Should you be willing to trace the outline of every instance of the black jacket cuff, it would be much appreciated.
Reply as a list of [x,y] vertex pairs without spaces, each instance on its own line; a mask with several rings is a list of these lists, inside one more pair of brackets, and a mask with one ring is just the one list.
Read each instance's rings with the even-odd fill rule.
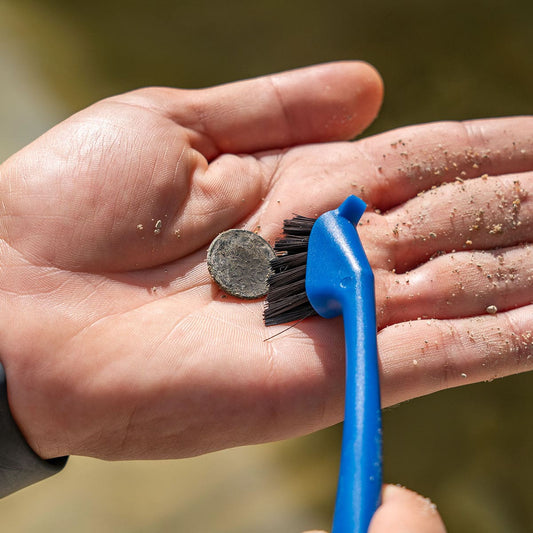
[[62,470],[67,461],[68,456],[45,460],[39,457],[29,446],[12,417],[8,404],[6,380],[4,369],[0,362],[0,498],[5,496],[44,479]]

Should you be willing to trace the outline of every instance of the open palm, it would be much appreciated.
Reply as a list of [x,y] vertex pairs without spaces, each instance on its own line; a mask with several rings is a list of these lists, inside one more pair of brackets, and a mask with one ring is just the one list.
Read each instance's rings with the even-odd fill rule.
[[376,275],[380,354],[384,404],[389,404],[446,387],[530,369],[533,363],[533,253],[530,245],[533,232],[533,120],[527,117],[476,122],[464,125],[448,123],[411,127],[356,142],[345,142],[372,122],[381,102],[381,81],[371,67],[360,63],[336,63],[199,91],[149,88],[104,100],[69,118],[0,166],[0,315],[1,319],[0,354],[6,370],[12,412],[31,445],[44,458],[74,453],[115,459],[181,457],[225,447],[298,435],[336,422],[342,417],[343,345],[341,323],[314,318],[304,321],[280,336],[264,341],[282,328],[264,328],[261,301],[243,302],[223,294],[210,280],[205,261],[207,245],[219,232],[235,226],[255,230],[271,242],[278,237],[283,220],[294,213],[315,216],[338,205],[349,193],[360,196],[371,206],[358,228]]

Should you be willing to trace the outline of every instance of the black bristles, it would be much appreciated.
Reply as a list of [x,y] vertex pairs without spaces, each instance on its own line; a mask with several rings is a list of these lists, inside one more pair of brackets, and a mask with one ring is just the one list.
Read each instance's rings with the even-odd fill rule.
[[276,242],[274,249],[279,252],[280,251],[290,254],[306,253],[308,245],[308,237],[295,236],[293,237],[287,237],[283,238]]
[[277,257],[271,261],[272,273],[268,280],[269,286],[264,313],[265,324],[269,326],[300,320],[316,314],[307,297],[305,290],[305,276],[309,236],[316,219],[297,215],[292,219],[284,220],[284,237],[278,240],[274,247]]
[[294,218],[285,220],[283,229],[286,236],[298,236],[298,235],[306,237],[308,239],[312,228],[316,220],[316,219],[303,216],[297,214]]
[[277,274],[270,277],[269,282],[269,290],[271,289],[284,288],[290,285],[294,282],[298,281],[302,281],[305,279],[306,265],[297,265],[293,268],[291,264],[287,265],[285,262],[283,270],[272,270]]

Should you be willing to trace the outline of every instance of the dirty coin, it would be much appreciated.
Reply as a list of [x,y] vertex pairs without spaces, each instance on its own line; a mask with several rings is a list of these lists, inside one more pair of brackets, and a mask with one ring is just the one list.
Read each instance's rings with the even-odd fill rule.
[[254,299],[264,296],[268,291],[268,279],[270,272],[270,260],[274,258],[275,254],[268,242],[258,235],[246,230],[232,229],[219,234],[212,242],[207,253],[207,263],[210,275],[222,290],[233,296],[244,299]]

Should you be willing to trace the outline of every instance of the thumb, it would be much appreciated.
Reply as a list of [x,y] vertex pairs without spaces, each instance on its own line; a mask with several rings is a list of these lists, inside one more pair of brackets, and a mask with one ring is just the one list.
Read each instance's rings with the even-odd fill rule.
[[120,100],[156,108],[188,131],[191,145],[210,161],[222,153],[253,153],[257,151],[283,148],[301,144],[348,140],[364,130],[375,118],[382,102],[383,86],[380,76],[372,66],[360,61],[344,61],[322,64],[199,90],[185,90],[165,88],[136,91],[120,96]]
[[423,497],[418,494],[403,487],[392,485],[384,485],[382,495],[382,503],[372,518],[368,533],[446,533],[446,529],[434,504],[428,499]]
[[[392,485],[384,485],[382,493],[382,503],[372,518],[368,533],[446,533],[445,527],[434,505],[431,501],[403,487]],[[312,530],[304,533],[327,533],[323,531]]]

